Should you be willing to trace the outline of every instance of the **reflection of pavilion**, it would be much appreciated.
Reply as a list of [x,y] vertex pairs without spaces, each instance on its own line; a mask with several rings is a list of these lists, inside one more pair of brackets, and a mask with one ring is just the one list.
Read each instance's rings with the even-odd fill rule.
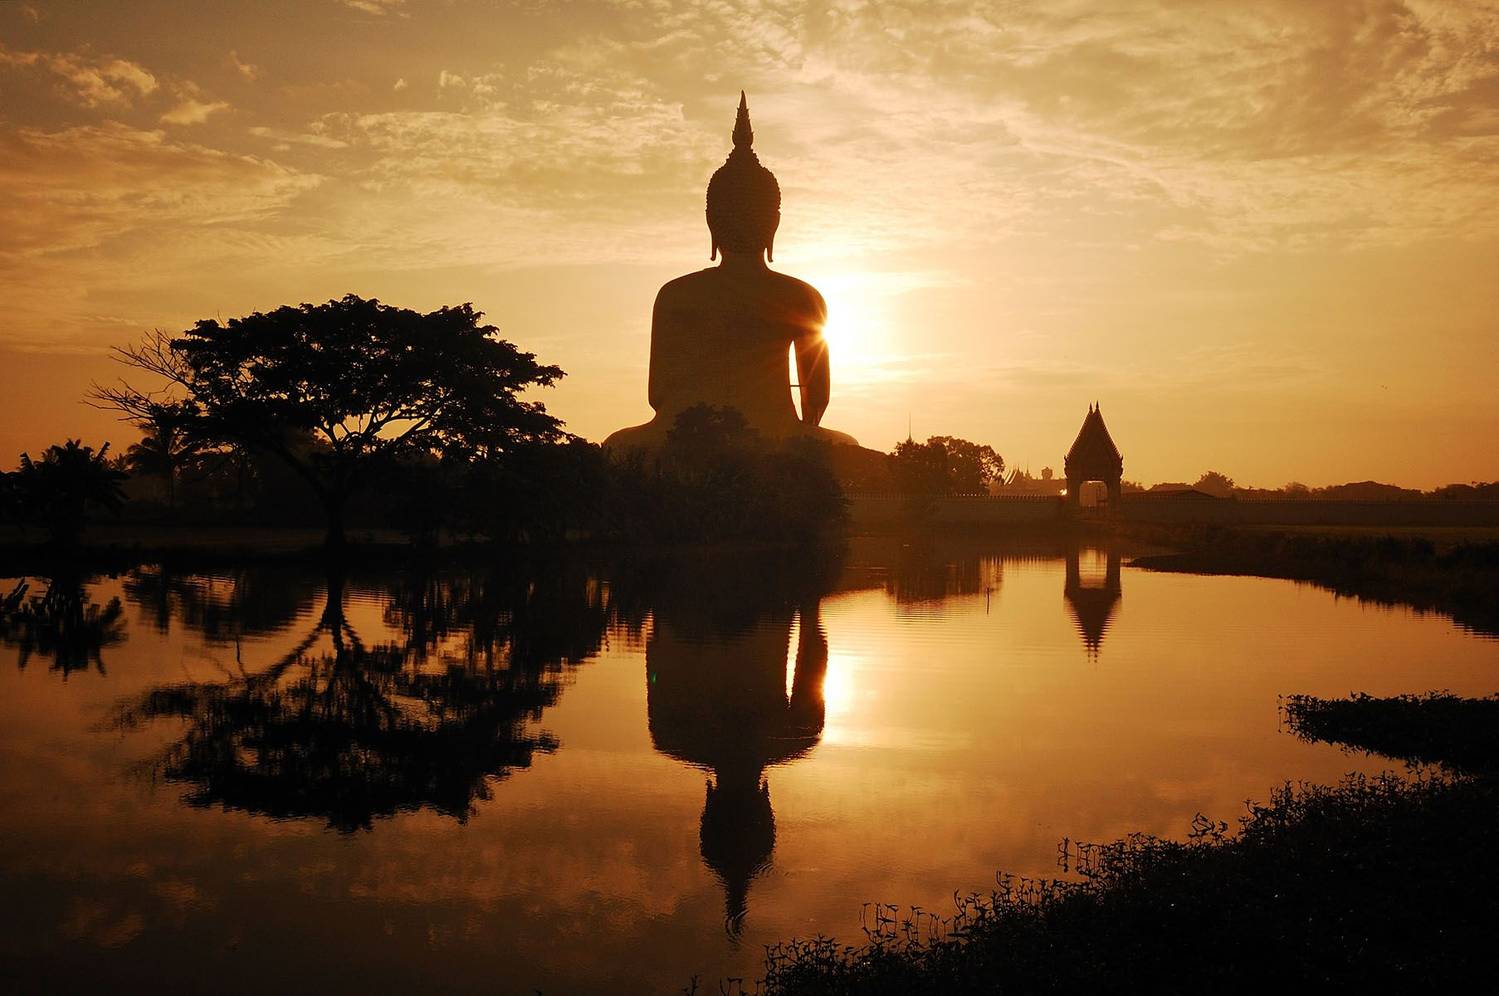
[[[820,740],[824,721],[823,683],[829,654],[816,597],[804,600],[794,616],[789,606],[776,607],[736,627],[702,627],[702,619],[675,617],[669,606],[659,606],[646,654],[649,729],[655,749],[676,759],[711,771],[700,827],[701,856],[720,878],[725,890],[725,924],[731,935],[738,935],[746,912],[750,881],[767,868],[777,839],[765,768],[802,757]],[[788,694],[787,667],[794,618],[799,620],[794,669]]]
[[1085,578],[1083,574],[1080,550],[1073,546],[1066,554],[1066,577],[1063,594],[1083,639],[1089,658],[1097,658],[1104,635],[1122,597],[1120,553],[1113,551],[1088,551],[1095,557],[1101,557],[1105,564],[1101,579],[1094,572]]

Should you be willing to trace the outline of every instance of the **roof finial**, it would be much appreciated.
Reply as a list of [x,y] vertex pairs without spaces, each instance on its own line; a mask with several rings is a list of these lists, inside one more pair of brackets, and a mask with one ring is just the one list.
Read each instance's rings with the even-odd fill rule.
[[732,136],[734,148],[751,148],[753,141],[753,131],[751,126],[745,93],[741,89],[741,97]]

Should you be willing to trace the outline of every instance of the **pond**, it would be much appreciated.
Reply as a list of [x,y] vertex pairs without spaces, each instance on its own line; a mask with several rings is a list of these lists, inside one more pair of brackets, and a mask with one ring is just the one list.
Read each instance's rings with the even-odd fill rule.
[[822,933],[857,942],[863,904],[878,901],[950,910],[954,893],[989,889],[997,870],[1055,878],[1060,839],[1105,841],[1136,830],[1182,838],[1197,813],[1231,821],[1278,784],[1395,766],[1293,738],[1279,727],[1279,695],[1496,690],[1499,643],[1435,615],[1361,603],[1288,581],[1143,572],[1116,551],[1053,544],[859,542],[840,557],[726,555],[671,561],[444,567],[428,572],[257,567],[193,574],[146,566],[120,575],[0,580],[0,987],[245,992],[275,987],[335,991],[678,992],[694,978],[758,977],[768,942]]

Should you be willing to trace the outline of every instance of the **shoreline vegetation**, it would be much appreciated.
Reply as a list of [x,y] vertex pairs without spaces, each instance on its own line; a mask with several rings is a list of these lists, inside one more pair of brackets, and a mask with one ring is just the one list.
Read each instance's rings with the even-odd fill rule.
[[1384,605],[1403,605],[1419,611],[1438,611],[1471,630],[1499,635],[1499,602],[1493,595],[1499,588],[1499,539],[1468,538],[1463,530],[1444,537],[1443,530],[1387,532],[1377,530],[1228,528],[1200,527],[1192,528],[1127,530],[1125,534],[1138,541],[1173,551],[1135,557],[1130,566],[1169,572],[1268,577],[1313,583],[1340,595]]
[[1236,991],[1301,981],[1339,989],[1360,986],[1428,991],[1464,985],[1499,962],[1492,943],[1499,864],[1495,825],[1498,698],[1468,699],[1438,693],[1385,699],[1360,696],[1336,701],[1293,695],[1283,708],[1290,734],[1401,759],[1413,766],[1409,775],[1349,776],[1336,786],[1283,785],[1241,817],[1236,831],[1199,815],[1187,840],[1178,842],[1137,834],[1103,845],[1061,842],[1059,866],[1078,873],[1082,881],[1041,881],[998,876],[995,890],[984,896],[958,897],[952,916],[880,906],[865,909],[865,943],[852,947],[828,938],[787,941],[768,950],[764,992],[777,996],[838,994],[1119,991],[1183,991],[1212,985]]

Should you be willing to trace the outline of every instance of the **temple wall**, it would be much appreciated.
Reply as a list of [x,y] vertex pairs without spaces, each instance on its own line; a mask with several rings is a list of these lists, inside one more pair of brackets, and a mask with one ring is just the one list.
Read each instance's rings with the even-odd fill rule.
[[[1395,501],[1280,500],[1272,501],[1126,497],[1117,513],[1123,521],[1159,524],[1382,526],[1499,526],[1499,502],[1431,500]],[[1065,506],[1063,499],[1050,496],[988,496],[974,495],[930,499],[924,521],[952,525],[995,525],[1051,522],[1079,515]],[[856,530],[900,525],[911,520],[909,499],[899,494],[850,494],[850,522]],[[1106,509],[1083,509],[1083,519],[1107,517]]]
[[1207,523],[1271,525],[1454,526],[1499,526],[1499,502],[1430,500],[1394,501],[1286,500],[1259,501],[1249,500],[1214,500],[1126,498],[1122,501],[1121,516],[1128,521],[1169,524],[1180,523]]
[[[951,525],[974,524],[1039,523],[1056,521],[1064,515],[1063,499],[1052,496],[987,496],[975,495],[931,499],[929,503],[930,516],[922,516],[923,521]],[[906,496],[891,494],[855,494],[849,496],[851,525],[856,529],[873,528],[896,525],[909,521],[912,515],[910,501]]]

